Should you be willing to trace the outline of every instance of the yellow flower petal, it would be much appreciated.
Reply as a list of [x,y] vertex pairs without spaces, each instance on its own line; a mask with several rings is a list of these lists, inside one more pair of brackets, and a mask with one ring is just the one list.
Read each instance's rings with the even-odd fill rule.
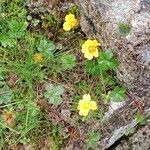
[[89,53],[85,53],[84,57],[88,59],[88,60],[92,60],[93,59],[93,55],[92,55]]
[[76,108],[79,110],[83,109],[83,107],[85,103],[85,101],[84,100],[80,100],[79,103],[78,107]]
[[98,49],[96,47],[96,50],[93,54],[94,57],[98,57],[99,55]]
[[91,97],[90,94],[84,94],[83,97],[83,99],[79,101],[78,107],[77,108],[79,111],[79,115],[83,116],[87,116],[90,110],[96,110],[97,109],[97,105],[95,101],[91,101]]
[[82,116],[86,117],[88,115],[89,111],[90,110],[85,109],[87,110],[81,110],[79,111],[79,115]]
[[93,44],[92,42],[93,46],[98,47],[96,46],[100,46],[100,43],[96,40],[91,41],[93,42]]
[[66,31],[70,31],[71,29],[71,27],[66,21],[63,25],[63,29]]
[[38,53],[34,54],[34,60],[37,64],[38,63],[43,61],[43,57],[41,53]]
[[87,44],[83,44],[82,47],[81,52],[84,53],[88,52],[89,45]]
[[63,25],[63,29],[66,31],[70,31],[72,28],[77,27],[78,24],[78,20],[76,19],[74,14],[70,14],[66,15],[65,19],[65,23]]
[[84,100],[86,100],[90,101],[91,99],[91,98],[90,94],[84,94],[83,97]]
[[77,25],[77,19],[72,20],[68,21],[68,22],[72,27],[76,27]]
[[71,20],[74,20],[75,19],[75,15],[73,14],[69,14],[65,16],[65,21],[67,22]]
[[86,42],[85,40],[85,44],[88,44],[90,46],[92,42],[91,38],[90,40],[89,38]]
[[87,40],[86,40],[82,46],[81,52],[84,53],[84,57],[88,59],[89,60],[93,59],[93,57],[98,57],[98,48],[96,47],[100,46],[100,44],[97,40],[93,40],[89,39]]
[[90,109],[92,110],[96,110],[97,109],[97,105],[95,101],[91,101],[90,104]]
[[78,108],[78,110],[86,109],[90,109],[90,104],[89,106],[90,100],[91,99],[83,99],[79,101],[79,104],[77,108]]

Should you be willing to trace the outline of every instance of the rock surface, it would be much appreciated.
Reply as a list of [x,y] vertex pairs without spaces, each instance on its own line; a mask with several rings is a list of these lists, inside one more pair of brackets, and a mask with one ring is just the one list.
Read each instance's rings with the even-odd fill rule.
[[146,126],[137,131],[137,133],[136,133],[132,136],[126,140],[122,140],[115,148],[112,148],[112,150],[149,150],[150,148],[150,141],[149,143],[150,138],[150,134],[148,126]]
[[[117,71],[117,76],[120,82],[124,84],[133,95],[137,102],[142,103],[145,111],[149,110],[150,106],[150,0],[78,0],[77,2],[79,6],[81,11],[81,15],[80,22],[82,30],[90,38],[95,38],[99,40],[102,44],[102,49],[104,50],[111,49],[118,58],[120,62],[119,67]],[[120,108],[114,111],[110,116],[106,116],[107,120],[105,120],[105,130],[102,135],[101,141],[99,143],[98,149],[108,149],[112,145],[122,136],[126,133],[129,128],[134,127],[136,123],[133,118],[136,112],[137,112],[137,108],[133,106],[133,102],[131,100],[127,100],[124,105]],[[124,36],[119,29],[122,24],[126,25],[132,29]],[[132,147],[131,150],[136,148]],[[149,150],[142,148],[145,150]]]
[[[120,61],[120,65],[117,74],[118,78],[127,88],[131,90],[135,93],[140,97],[150,97],[150,1],[148,0],[80,0],[78,1],[81,11],[81,26],[83,31],[91,38],[97,38],[102,43],[102,47],[104,50],[111,49],[118,57]],[[131,30],[127,36],[122,36],[119,31],[120,24],[126,24],[131,26]]]

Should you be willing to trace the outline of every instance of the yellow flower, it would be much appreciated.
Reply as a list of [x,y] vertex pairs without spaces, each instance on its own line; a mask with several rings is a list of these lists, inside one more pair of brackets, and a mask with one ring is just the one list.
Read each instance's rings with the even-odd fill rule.
[[76,18],[75,20],[75,15],[73,14],[70,14],[66,15],[64,24],[63,25],[63,29],[66,31],[70,31],[70,30],[78,25],[78,22]]
[[34,61],[37,63],[39,63],[43,61],[43,57],[41,53],[38,53],[34,54]]
[[83,97],[83,99],[79,101],[78,107],[77,108],[79,111],[79,115],[83,116],[87,116],[90,110],[96,110],[97,109],[97,105],[95,101],[91,101],[91,96],[88,94],[84,94]]
[[89,40],[85,41],[83,45],[82,46],[82,50],[81,50],[83,54],[84,52],[84,57],[88,59],[89,60],[93,59],[93,57],[98,57],[99,52],[98,51],[98,46],[100,46],[100,43],[96,40],[87,39]]

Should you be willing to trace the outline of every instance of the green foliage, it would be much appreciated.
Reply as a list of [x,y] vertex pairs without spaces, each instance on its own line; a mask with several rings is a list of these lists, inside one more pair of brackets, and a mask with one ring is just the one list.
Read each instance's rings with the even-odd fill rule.
[[135,133],[136,129],[132,127],[128,128],[127,132],[125,134],[126,136],[133,135],[131,134]]
[[107,51],[105,52],[100,52],[99,56],[98,61],[95,62],[91,60],[87,60],[85,64],[86,65],[86,69],[88,73],[94,76],[99,74],[99,75],[103,72],[109,70],[114,70],[118,67],[118,63],[117,59],[113,57],[113,53],[111,51]]
[[71,13],[77,15],[75,16],[79,16],[80,10],[79,12],[79,7],[77,6],[72,6],[69,11]]
[[[26,9],[26,3],[21,0],[11,1],[7,2],[4,0],[0,4],[0,52],[0,59],[1,57],[0,64],[2,61],[2,68],[0,65],[0,98],[1,114],[5,110],[9,110],[13,112],[14,118],[14,123],[13,127],[10,127],[8,122],[0,115],[0,149],[12,145],[16,145],[21,143],[34,145],[35,140],[39,145],[39,141],[37,140],[33,131],[37,131],[39,133],[38,138],[46,140],[48,139],[51,147],[47,149],[61,149],[64,145],[64,140],[67,137],[71,137],[72,129],[76,132],[76,128],[60,125],[54,125],[53,122],[59,122],[62,118],[60,111],[65,108],[57,107],[58,112],[49,114],[45,111],[42,111],[41,108],[45,107],[45,103],[42,103],[45,98],[48,102],[48,109],[50,104],[57,106],[64,104],[62,97],[65,89],[59,85],[60,80],[64,81],[64,84],[68,82],[68,78],[73,77],[74,81],[66,85],[66,87],[71,85],[75,87],[73,91],[73,97],[75,98],[75,102],[68,103],[73,107],[73,110],[67,107],[68,111],[73,111],[73,117],[66,121],[71,125],[78,126],[80,122],[76,114],[77,112],[77,106],[79,101],[82,97],[83,93],[91,93],[92,100],[96,100],[98,108],[104,101],[100,101],[102,93],[108,101],[122,101],[124,96],[125,91],[116,87],[116,82],[114,78],[113,70],[118,66],[118,62],[113,56],[112,51],[100,52],[99,58],[84,62],[83,59],[78,63],[75,55],[70,53],[72,51],[79,48],[75,42],[79,40],[80,46],[86,41],[78,39],[80,34],[77,30],[73,32],[66,33],[62,32],[62,24],[65,18],[58,18],[57,14],[39,13],[39,16],[31,14],[30,11]],[[87,147],[95,149],[96,148],[96,144],[100,139],[100,134],[95,132],[88,132]],[[85,119],[85,124],[88,119],[93,117],[99,121],[103,118],[104,111],[95,111],[89,118]],[[70,8],[69,12],[74,14],[77,18],[79,14],[79,9],[76,5]],[[35,62],[34,57],[36,53],[40,53],[43,59],[42,63]],[[49,79],[58,85],[47,84],[45,93],[43,91],[44,83],[48,82]],[[8,79],[8,84],[11,82],[16,83],[10,88],[6,83],[5,79]],[[78,68],[74,68],[77,63],[81,68],[81,73],[78,74]],[[74,69],[72,74],[66,77],[66,75],[70,69]],[[55,41],[59,43],[64,43],[60,47],[56,47]],[[14,73],[14,78],[9,74],[9,72]],[[48,127],[48,130],[44,127],[45,123]],[[86,71],[81,67],[86,66]],[[29,23],[29,27],[26,21],[26,19]],[[69,49],[69,53],[65,52]],[[52,116],[54,120],[50,120]],[[31,136],[33,136],[33,142],[32,140]],[[52,36],[48,33],[52,33]],[[72,92],[68,94],[72,95]],[[47,115],[53,115],[50,117]],[[54,38],[51,40],[47,39]],[[15,80],[15,75],[17,76]],[[62,132],[65,136],[61,134]]]
[[98,75],[99,73],[100,75],[100,70],[99,65],[98,65],[94,62],[91,60],[87,60],[85,63],[87,72],[91,75],[94,76]]
[[69,54],[61,56],[60,60],[61,62],[61,70],[63,71],[72,69],[76,64],[76,60],[75,56],[71,54]]
[[40,115],[40,110],[37,106],[36,103],[32,102],[29,102],[27,106],[26,105],[27,110],[26,119],[26,129],[27,127],[32,129],[33,128],[37,126],[39,121]]
[[111,86],[113,88],[116,84],[116,79],[112,76],[107,73],[101,75],[103,75],[103,81],[105,84],[106,85]]
[[33,19],[32,16],[28,15],[27,18],[28,21],[31,21],[34,26],[35,26],[39,25],[40,21],[39,19]]
[[46,54],[53,55],[54,51],[55,53],[56,47],[55,45],[54,42],[50,41],[49,42],[46,40],[41,40],[39,46],[38,47],[38,51],[39,51],[45,54],[46,56]]
[[21,21],[23,22],[19,22],[15,20],[10,20],[12,21],[8,21],[8,27],[7,25],[8,29],[8,32],[4,33],[1,33],[0,36],[0,43],[1,43],[3,47],[8,47],[6,46],[13,47],[16,45],[16,39],[19,38],[23,37],[25,36],[25,32],[28,25],[27,22]]
[[27,18],[27,20],[30,20],[28,21],[32,20],[32,16],[28,15]]
[[11,38],[6,34],[0,34],[0,43],[1,43],[3,47],[8,47],[6,46],[13,47],[16,45],[16,40],[12,38]]
[[53,126],[52,129],[52,136],[54,141],[57,141],[57,143],[54,143],[58,145],[62,144],[63,140],[63,138],[60,134],[63,130],[64,129],[62,125],[56,125],[58,126]]
[[38,19],[34,19],[32,22],[34,26],[37,26],[40,22],[40,20]]
[[143,115],[138,113],[138,114],[135,115],[135,119],[138,124],[142,125],[146,125],[146,121],[144,116]]
[[20,38],[25,35],[25,32],[27,28],[28,24],[27,22],[19,22],[15,20],[12,20],[8,22],[9,33],[8,31],[8,33],[9,37],[14,38]]
[[80,39],[79,44],[81,48],[83,44],[84,44],[85,40],[81,40]]
[[101,52],[99,57],[98,62],[100,70],[106,71],[107,70],[116,69],[118,65],[118,63],[117,59],[113,58],[113,53],[111,51],[107,51],[105,52]]
[[120,23],[118,29],[119,27],[119,31],[121,35],[126,36],[131,32],[132,27],[127,23]]
[[125,95],[126,89],[124,87],[120,87],[116,86],[114,89],[114,90],[108,92],[108,94],[110,101],[116,102],[120,102],[125,100],[126,97],[126,93]]
[[58,20],[56,14],[55,15],[51,14],[49,14],[49,15],[44,18],[44,19],[47,23],[48,25],[56,27],[56,25],[58,22],[57,23]]
[[0,67],[0,87],[4,85],[5,84],[5,80],[6,78],[5,73],[3,67]]
[[97,132],[89,132],[88,135],[87,148],[91,148],[96,149],[97,143],[100,139],[100,134]]
[[10,86],[5,85],[1,88],[0,89],[0,104],[7,104],[12,100],[14,96],[13,91],[8,87]]
[[62,102],[61,94],[62,95],[64,91],[64,88],[63,87],[59,85],[57,86],[53,86],[52,84],[48,84],[46,87],[46,92],[44,94],[45,98],[47,98],[49,103],[52,104],[56,105],[57,106],[61,104]]

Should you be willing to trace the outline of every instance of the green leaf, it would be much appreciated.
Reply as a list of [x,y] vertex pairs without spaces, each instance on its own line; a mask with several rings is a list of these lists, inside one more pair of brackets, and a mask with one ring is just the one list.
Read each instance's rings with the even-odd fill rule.
[[29,102],[27,106],[26,106],[28,109],[28,123],[27,123],[29,128],[31,128],[33,126],[34,127],[35,125],[36,127],[38,122],[40,117],[39,113],[40,115],[40,110],[37,106],[36,103],[32,102]]
[[0,43],[1,43],[3,47],[8,47],[6,46],[13,47],[16,45],[16,40],[12,38],[11,38],[6,34],[0,34]]
[[121,35],[126,36],[130,33],[132,28],[131,25],[130,25],[127,23],[120,23],[118,29],[119,27],[119,33],[120,31]]
[[8,87],[10,86],[5,85],[1,88],[0,89],[0,104],[5,104],[9,103],[12,99],[14,95],[13,96],[13,91]]
[[89,132],[88,135],[87,147],[90,148],[91,148],[95,149],[97,145],[97,143],[100,139],[100,134],[97,132]]
[[112,87],[113,86],[117,83],[116,82],[115,78],[107,74],[105,75],[103,75],[103,80],[106,86],[107,85],[108,85]]
[[138,114],[135,115],[135,119],[138,124],[142,125],[146,125],[146,121],[143,115],[138,113]]
[[38,51],[42,52],[46,54],[53,54],[56,49],[56,47],[54,43],[55,42],[49,41],[51,42],[47,42],[46,40],[41,40],[39,46],[38,47]]
[[66,55],[65,55],[60,58],[62,70],[63,71],[72,69],[76,64],[76,57],[74,55],[70,54]]
[[9,32],[8,33],[9,37],[14,38],[19,38],[24,36],[25,34],[26,28],[27,30],[28,23],[26,22],[20,22],[13,20],[9,22],[8,21],[9,28]]
[[28,15],[27,18],[27,20],[30,20],[28,21],[32,20],[32,16]]
[[4,70],[1,66],[0,69],[0,87],[2,87],[5,83],[4,79],[5,81],[6,78],[6,74],[5,76]]
[[53,86],[52,84],[48,84],[46,87],[46,91],[44,95],[45,97],[46,98],[47,98],[49,103],[52,104],[56,105],[57,106],[61,104],[62,102],[61,94],[62,95],[64,91],[64,88],[63,87],[59,85],[57,86]]
[[36,19],[35,19],[32,21],[34,26],[37,26],[39,24],[40,20]]
[[117,59],[113,58],[113,53],[111,51],[107,51],[105,52],[101,52],[99,56],[98,63],[101,71],[102,70],[116,69],[118,65],[118,63]]
[[125,134],[126,136],[133,135],[131,134],[135,133],[136,129],[132,127],[128,128],[127,132]]
[[124,87],[120,87],[116,86],[113,91],[109,91],[108,96],[109,94],[110,101],[116,102],[120,102],[125,100],[126,96],[125,91],[126,93],[126,89]]
[[85,64],[86,65],[86,69],[89,74],[94,76],[95,75],[101,74],[100,73],[100,69],[99,65],[95,64],[92,60],[87,60]]
[[13,20],[9,22],[8,23],[10,31],[17,32],[21,32],[26,30],[28,25],[28,23],[26,22],[19,22],[15,20]]

